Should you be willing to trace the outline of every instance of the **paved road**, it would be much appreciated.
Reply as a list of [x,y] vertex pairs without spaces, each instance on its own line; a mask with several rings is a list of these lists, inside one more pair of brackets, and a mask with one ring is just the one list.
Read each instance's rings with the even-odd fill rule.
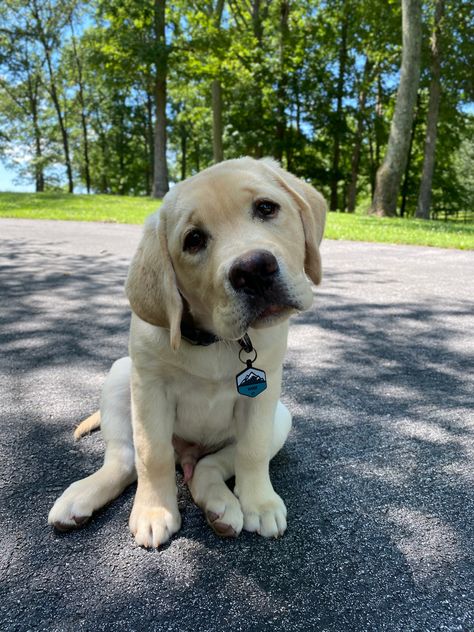
[[99,432],[75,444],[71,432],[75,423],[96,408],[103,377],[112,360],[126,353],[129,315],[122,288],[128,262],[139,237],[139,228],[113,225],[0,220],[1,372],[0,629],[7,631],[213,631],[225,629],[247,632],[264,630],[339,631],[474,631],[474,419],[472,414],[473,290],[473,253],[425,248],[328,241],[324,245],[325,280],[316,297],[313,310],[294,319],[285,373],[284,399],[294,413],[294,428],[288,443],[272,464],[273,483],[288,504],[289,530],[280,541],[267,541],[245,533],[237,540],[220,540],[210,531],[180,481],[179,503],[183,514],[183,529],[163,550],[150,552],[136,547],[127,529],[133,488],[99,514],[87,528],[69,535],[59,535],[45,524],[49,507],[67,483],[97,469],[104,448]]

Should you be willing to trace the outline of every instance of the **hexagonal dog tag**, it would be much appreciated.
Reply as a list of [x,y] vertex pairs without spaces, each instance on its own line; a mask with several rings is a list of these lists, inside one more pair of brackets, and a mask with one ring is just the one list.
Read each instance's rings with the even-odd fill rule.
[[264,371],[253,367],[250,361],[247,361],[247,368],[240,373],[236,375],[236,379],[237,391],[242,395],[250,397],[255,397],[265,390],[267,388],[266,375]]

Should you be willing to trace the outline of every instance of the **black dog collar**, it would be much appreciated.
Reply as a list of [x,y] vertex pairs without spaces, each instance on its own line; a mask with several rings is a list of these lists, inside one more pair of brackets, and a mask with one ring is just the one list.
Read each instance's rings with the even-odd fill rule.
[[191,325],[182,321],[181,324],[181,337],[191,344],[197,346],[208,346],[214,343],[219,341],[219,338],[213,334],[203,330],[198,329]]
[[[182,321],[181,324],[181,337],[194,346],[209,346],[219,341],[221,339],[213,334],[204,330],[198,329],[192,325]],[[237,341],[245,352],[249,353],[253,351],[253,345],[247,333]]]

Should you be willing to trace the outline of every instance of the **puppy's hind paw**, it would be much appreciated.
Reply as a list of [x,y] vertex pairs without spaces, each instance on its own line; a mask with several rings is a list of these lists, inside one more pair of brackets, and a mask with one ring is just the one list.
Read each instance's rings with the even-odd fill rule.
[[209,490],[203,506],[208,524],[212,527],[216,534],[222,537],[237,537],[241,532],[243,525],[243,516],[239,501],[223,483],[222,485],[212,485]]

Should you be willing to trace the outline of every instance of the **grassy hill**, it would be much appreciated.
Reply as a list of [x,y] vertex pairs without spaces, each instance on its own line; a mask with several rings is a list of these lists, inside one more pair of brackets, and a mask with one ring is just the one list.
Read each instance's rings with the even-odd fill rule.
[[[105,195],[71,195],[60,193],[0,193],[0,217],[107,222],[141,224],[147,216],[159,207],[160,201],[148,198]],[[457,221],[428,221],[412,219],[382,218],[357,214],[329,213],[325,234],[325,238],[433,246],[445,248],[474,249],[474,224]]]

